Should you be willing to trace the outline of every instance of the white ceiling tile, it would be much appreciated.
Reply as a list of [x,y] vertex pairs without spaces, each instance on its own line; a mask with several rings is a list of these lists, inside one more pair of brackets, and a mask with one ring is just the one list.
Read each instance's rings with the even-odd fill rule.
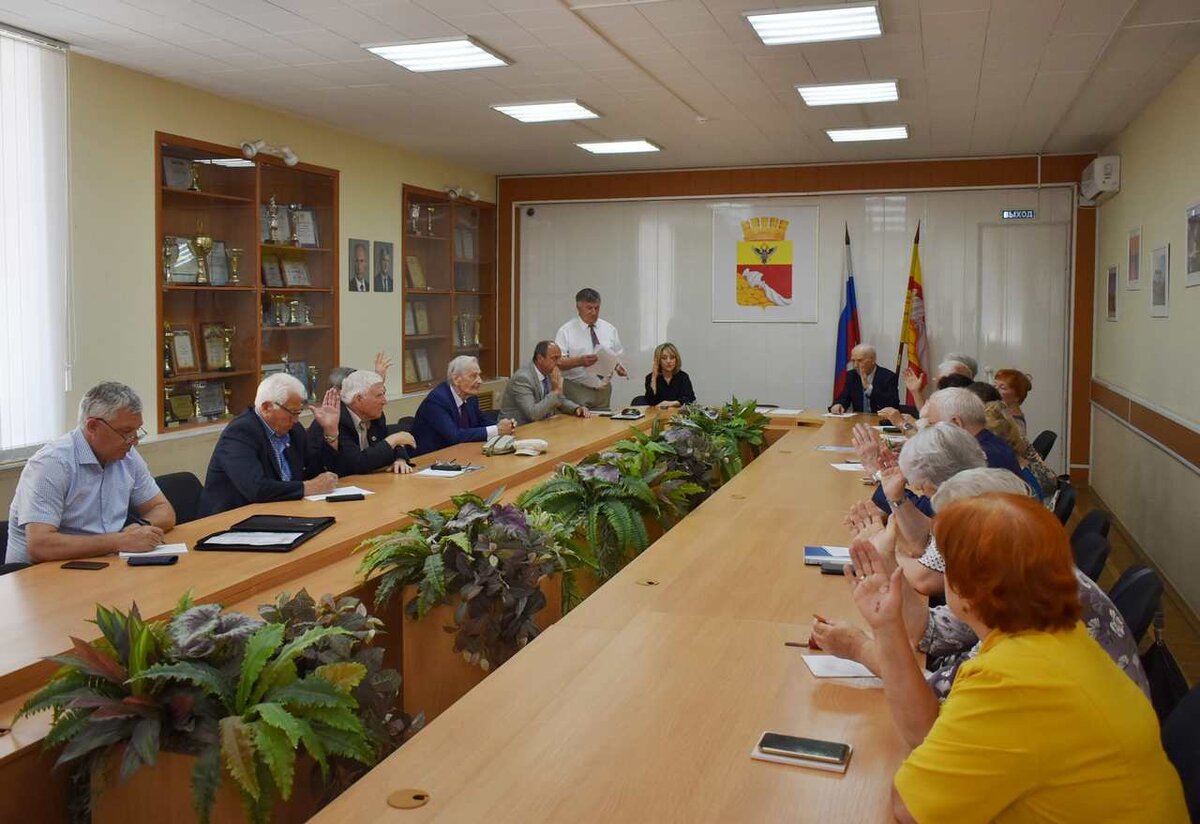
[[1200,20],[1200,7],[1195,0],[1140,0],[1131,15],[1126,21],[1126,26],[1147,25],[1195,21]]
[[1095,62],[1108,39],[1106,35],[1091,34],[1081,35],[1054,35],[1047,43],[1038,68],[1040,72],[1087,71]]
[[1054,29],[1054,34],[1111,34],[1138,0],[1066,0]]
[[958,11],[960,12],[922,15],[922,44],[927,59],[970,56],[976,60],[980,59],[986,36],[988,16],[987,11]]

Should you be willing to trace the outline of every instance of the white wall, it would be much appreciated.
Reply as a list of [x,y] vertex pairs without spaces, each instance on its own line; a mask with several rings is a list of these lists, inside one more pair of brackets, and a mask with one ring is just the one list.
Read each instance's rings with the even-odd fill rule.
[[[916,224],[921,220],[921,252],[933,368],[947,351],[989,354],[980,368],[1018,367],[1033,374],[1035,388],[1026,406],[1031,428],[1057,430],[1065,446],[1065,358],[1068,323],[1069,265],[1068,253],[1073,204],[1069,189],[1056,188],[777,198],[769,203],[819,206],[818,324],[711,323],[712,205],[719,202],[750,203],[754,199],[541,204],[521,220],[521,277],[520,352],[529,354],[538,339],[552,337],[560,324],[574,315],[573,294],[585,284],[599,289],[604,299],[602,315],[616,324],[634,366],[634,380],[615,385],[614,405],[641,393],[655,345],[667,339],[677,344],[701,401],[719,402],[734,394],[788,406],[825,407],[830,401],[834,372],[834,348],[842,285],[844,223],[850,228],[860,317],[865,341],[876,344],[881,364],[893,368]],[[1035,208],[1038,226],[1057,224],[1067,241],[1045,265],[1016,273],[1016,295],[1038,290],[1052,297],[1013,304],[1010,290],[984,289],[982,271],[1003,264],[1004,255],[989,254],[981,242],[983,228],[999,223],[1004,208]],[[1045,340],[1049,339],[1058,347],[1047,357]]]

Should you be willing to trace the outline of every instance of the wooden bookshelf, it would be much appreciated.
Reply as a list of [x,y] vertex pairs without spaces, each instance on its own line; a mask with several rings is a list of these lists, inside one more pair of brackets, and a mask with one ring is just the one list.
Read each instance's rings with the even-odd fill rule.
[[496,301],[495,230],[495,210],[493,204],[451,198],[445,193],[407,185],[403,187],[402,249],[398,269],[402,291],[402,325],[403,343],[401,359],[404,392],[417,392],[434,386],[443,378],[448,361],[457,354],[476,354],[486,378],[498,375],[494,352],[498,330]]
[[[156,200],[156,285],[159,433],[222,424],[252,403],[257,385],[264,373],[286,367],[317,394],[338,357],[338,257],[331,252],[339,245],[338,223],[339,171],[305,164],[289,167],[274,158],[261,156],[245,162],[238,149],[165,133],[156,133],[155,170]],[[296,204],[310,213],[317,237],[305,246],[291,244],[288,204]],[[209,283],[200,283],[194,251],[185,240],[203,234],[215,243],[208,257]],[[268,239],[267,202],[274,195],[278,208],[279,237],[273,243]],[[280,285],[266,285],[263,261],[274,261],[279,267]],[[236,284],[229,252],[239,250]],[[194,167],[200,191],[189,190]],[[186,416],[188,395],[192,398],[191,414]],[[225,340],[229,356],[224,362]]]

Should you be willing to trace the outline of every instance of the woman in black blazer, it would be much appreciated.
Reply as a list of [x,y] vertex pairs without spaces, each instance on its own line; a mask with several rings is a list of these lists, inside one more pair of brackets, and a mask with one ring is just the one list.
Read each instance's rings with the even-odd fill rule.
[[671,343],[667,342],[659,345],[655,350],[652,372],[645,377],[645,395],[648,404],[664,409],[694,403],[696,398],[689,376],[681,370],[682,362],[678,349]]

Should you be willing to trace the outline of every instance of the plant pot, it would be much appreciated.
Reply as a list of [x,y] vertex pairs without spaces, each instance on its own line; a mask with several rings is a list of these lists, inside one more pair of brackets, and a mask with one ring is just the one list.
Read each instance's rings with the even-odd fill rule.
[[[126,782],[119,781],[118,775],[123,746],[114,755],[110,762],[108,784],[98,791],[94,786],[92,792],[92,824],[185,824],[199,821],[192,804],[191,774],[196,758],[191,755],[161,751],[155,767],[142,767]],[[272,815],[272,822],[303,822],[313,816],[319,808],[317,796],[313,791],[311,774],[314,764],[305,754],[297,759],[292,795],[288,801],[277,802]],[[243,824],[247,820],[236,783],[227,773],[223,773],[210,818],[211,824]]]
[[[446,631],[444,627],[453,626],[453,616],[459,600],[456,595],[449,603],[433,609],[422,619],[414,620],[405,616],[402,622],[402,692],[404,709],[408,714],[424,713],[426,721],[431,721],[485,678],[489,674],[477,665],[466,662],[460,653],[454,651],[454,634]],[[547,598],[547,605],[535,616],[535,623],[543,631],[562,616],[561,575],[552,575],[542,581],[540,588]],[[401,591],[400,604],[407,604],[416,594],[416,586],[407,586]]]

